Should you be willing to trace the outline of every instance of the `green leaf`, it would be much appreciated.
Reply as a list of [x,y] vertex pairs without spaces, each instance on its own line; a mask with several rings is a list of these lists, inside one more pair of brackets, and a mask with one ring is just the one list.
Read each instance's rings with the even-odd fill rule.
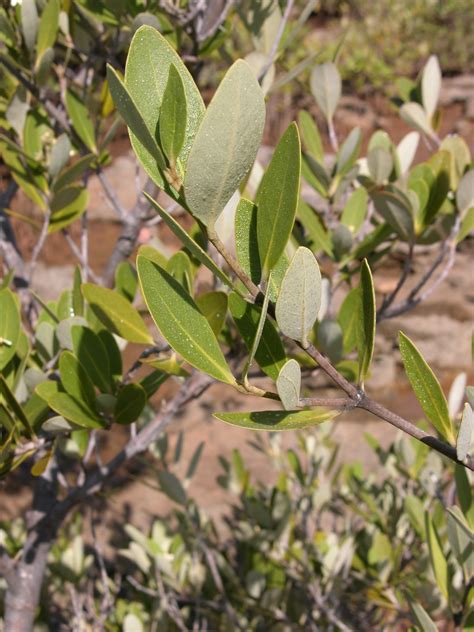
[[235,246],[237,259],[241,267],[255,284],[259,284],[261,277],[261,269],[257,237],[257,206],[249,200],[241,198],[237,206],[235,213]]
[[474,575],[474,532],[469,526],[459,508],[455,506],[448,509],[447,517],[447,532],[450,545],[452,550],[461,566],[463,567],[466,577],[472,578]]
[[71,186],[62,189],[54,194],[50,204],[51,212],[51,217],[50,224],[48,228],[49,233],[57,232],[79,218],[86,210],[89,198],[88,189],[78,186]]
[[67,134],[61,134],[56,140],[51,150],[48,168],[49,174],[52,178],[55,178],[68,162],[71,148],[71,145]]
[[122,372],[122,356],[119,348],[114,336],[107,329],[103,329],[97,332],[97,334],[107,352],[107,355],[109,359],[110,368],[112,376],[121,376]]
[[118,74],[112,66],[107,65],[107,78],[109,89],[116,107],[125,122],[136,138],[156,163],[159,169],[163,172],[166,168],[165,160],[162,152],[152,132],[148,127],[139,110],[138,106],[130,95]]
[[260,259],[263,272],[266,278],[282,254],[292,231],[298,203],[301,166],[301,156],[299,135],[296,124],[292,123],[287,129],[281,138],[275,150],[270,163],[263,177],[257,194],[256,201],[258,207],[257,216],[257,236]]
[[434,574],[439,588],[446,600],[449,600],[449,577],[448,566],[437,531],[432,520],[427,511],[425,514],[425,521],[426,537],[428,544],[430,559]]
[[87,108],[74,91],[68,89],[66,93],[65,103],[67,112],[75,131],[80,139],[89,150],[95,153],[96,149],[95,137],[93,123]]
[[367,161],[369,172],[375,183],[379,185],[384,184],[389,178],[394,166],[393,159],[391,153],[382,147],[376,147],[370,151],[367,157]]
[[14,356],[17,348],[20,336],[21,325],[19,307],[12,292],[8,288],[0,291],[0,371],[3,370]]
[[135,297],[138,284],[138,281],[136,272],[132,265],[127,261],[122,261],[117,267],[115,271],[115,290],[130,302],[132,303]]
[[343,349],[346,354],[351,352],[357,345],[357,330],[359,318],[360,294],[359,288],[353,288],[346,296],[339,310],[338,317],[338,321],[341,326],[343,333]]
[[87,327],[78,325],[72,327],[71,334],[74,353],[77,358],[86,371],[90,379],[93,383],[101,392],[110,393],[113,389],[113,382],[111,374],[109,358],[105,347],[100,337]]
[[69,167],[65,169],[60,173],[52,186],[52,190],[56,192],[82,178],[87,169],[89,168],[94,159],[94,154],[86,154]]
[[105,422],[97,415],[90,410],[81,403],[66,393],[58,392],[48,398],[48,404],[51,409],[66,419],[84,428],[100,428],[105,426]]
[[431,120],[436,111],[441,87],[441,72],[437,56],[431,54],[423,70],[421,81],[421,93],[423,106],[430,121]]
[[265,109],[263,93],[254,75],[245,61],[238,60],[227,72],[217,90],[207,110],[195,137],[187,163],[184,184],[184,191],[187,204],[192,214],[211,230],[223,209],[253,165],[261,141],[265,120]]
[[185,89],[180,75],[176,67],[172,64],[169,69],[169,74],[163,98],[159,121],[159,134],[162,148],[166,156],[172,165],[175,165],[183,146],[185,140],[187,120],[187,106]]
[[360,151],[361,139],[361,132],[360,128],[354,128],[347,137],[337,153],[336,166],[336,171],[339,176],[345,175],[354,165]]
[[300,398],[301,382],[301,370],[297,361],[293,359],[289,359],[285,364],[280,371],[276,383],[278,394],[285,410],[292,410],[298,407]]
[[465,461],[470,453],[474,435],[474,414],[470,405],[466,403],[463,410],[463,414],[456,441],[456,447],[457,457],[461,462]]
[[[183,245],[187,248],[192,255],[206,267],[225,284],[233,290],[233,284],[229,277],[221,270],[207,253],[180,225],[174,218],[161,207],[158,203],[145,193],[146,196],[154,208],[173,233],[178,237]],[[149,258],[144,250],[140,249],[139,254],[143,254],[146,258]],[[160,262],[154,261],[160,265]]]
[[64,351],[61,355],[59,361],[59,372],[62,384],[66,392],[72,397],[80,402],[85,403],[86,407],[94,407],[96,396],[94,386],[86,370],[73,354],[69,351]]
[[368,208],[368,195],[366,190],[362,186],[353,192],[348,199],[344,207],[341,218],[341,223],[347,227],[355,236],[358,233],[362,226],[366,217]]
[[29,438],[33,437],[34,433],[32,429],[29,421],[25,413],[13,394],[10,389],[3,374],[0,372],[0,395],[2,395],[7,405],[21,424],[22,424],[26,431],[26,433]]
[[301,200],[300,201],[298,207],[298,216],[301,220],[311,242],[312,250],[316,252],[323,251],[330,257],[333,258],[334,254],[332,248],[332,242],[328,233],[321,219],[315,210]]
[[474,528],[474,492],[466,469],[463,465],[456,464],[455,466],[454,475],[456,487],[456,491],[460,507],[465,517],[471,528]]
[[[166,38],[153,27],[144,25],[137,30],[131,42],[125,70],[125,87],[135,103],[148,129],[156,138],[163,99],[169,75],[171,64],[175,67],[181,77],[186,96],[187,110],[187,121],[185,139],[178,158],[183,168],[185,168],[190,149],[205,109],[201,96],[189,72],[176,52],[170,45]],[[132,146],[147,173],[157,185],[162,187],[164,183],[161,173],[156,166],[156,162],[134,134],[129,129]]]
[[287,270],[282,283],[276,305],[276,319],[279,327],[283,334],[300,342],[304,346],[308,345],[307,338],[317,318],[321,303],[321,276],[318,263],[310,250],[301,246],[296,252]]
[[243,428],[252,430],[273,431],[298,430],[317,425],[325,421],[332,419],[338,415],[339,411],[335,410],[321,409],[317,409],[302,411],[265,411],[233,413],[214,413],[214,417],[229,424]]
[[414,392],[426,416],[431,422],[437,431],[449,442],[454,445],[455,443],[452,425],[449,415],[447,402],[440,385],[435,375],[424,359],[420,352],[410,339],[400,331],[399,338],[400,351],[405,370]]
[[408,599],[409,605],[416,622],[420,627],[422,632],[438,632],[438,628],[421,605],[412,601],[413,600]]
[[110,332],[115,334],[131,342],[143,344],[152,344],[153,340],[143,320],[136,309],[124,298],[115,291],[92,284],[83,284],[82,289],[84,297],[90,305],[94,313]]
[[181,284],[188,293],[192,294],[192,282],[193,278],[191,262],[187,254],[183,251],[179,251],[170,257],[167,263],[166,269],[169,274]]
[[212,291],[201,295],[196,299],[196,303],[201,312],[206,318],[210,325],[215,335],[218,336],[224,324],[227,313],[228,305],[228,297],[224,292],[218,291]]
[[230,371],[216,338],[207,320],[201,313],[191,297],[164,269],[143,257],[138,257],[137,262],[138,273],[143,296],[152,317],[160,332],[174,350],[193,366],[219,380],[234,386],[235,379]]
[[143,387],[138,384],[131,383],[124,386],[119,392],[114,413],[114,419],[117,424],[128,425],[134,422],[138,419],[144,408],[147,401],[147,396]]
[[363,382],[369,371],[374,349],[375,342],[376,320],[376,313],[375,292],[371,270],[365,258],[361,267],[360,275],[358,316],[357,339],[359,370],[359,382]]
[[410,102],[402,105],[400,109],[400,117],[407,123],[419,131],[427,135],[428,137],[435,138],[436,136],[432,128],[426,112],[425,111],[422,106],[415,102]]
[[315,66],[311,74],[310,81],[311,91],[319,106],[328,121],[332,120],[336,108],[341,95],[342,84],[339,72],[335,64],[330,62]]
[[45,51],[49,48],[53,48],[55,43],[59,24],[59,9],[60,9],[58,0],[48,0],[42,12],[39,24],[37,38],[37,44],[36,59],[38,60]]
[[186,492],[178,478],[172,473],[167,470],[161,470],[157,472],[158,477],[158,481],[163,492],[173,501],[181,505],[186,505],[187,499]]
[[376,209],[385,220],[393,229],[398,235],[407,241],[412,241],[414,234],[413,216],[411,210],[411,205],[409,199],[399,190],[394,187],[386,187],[386,189],[380,192],[376,191],[371,192],[371,197],[375,205]]
[[21,4],[21,25],[25,43],[29,51],[33,50],[35,45],[37,36],[39,21],[35,0],[24,0]]
[[322,142],[318,128],[312,116],[307,111],[300,111],[298,115],[298,125],[303,143],[307,150],[317,161],[322,162],[324,161],[324,151]]
[[[279,335],[272,322],[267,318],[265,322],[259,344],[255,353],[255,359],[263,372],[275,381],[277,380],[280,370],[284,366],[286,358],[285,352]],[[247,302],[235,293],[229,294],[229,306],[234,322],[249,351],[254,341],[261,313],[261,307]]]

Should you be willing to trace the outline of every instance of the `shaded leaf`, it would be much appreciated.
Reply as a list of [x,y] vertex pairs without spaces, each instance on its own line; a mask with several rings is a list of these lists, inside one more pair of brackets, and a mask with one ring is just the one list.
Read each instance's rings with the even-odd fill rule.
[[32,51],[36,43],[39,21],[35,0],[23,0],[21,4],[21,25],[25,43],[29,51]]
[[59,372],[62,384],[66,392],[72,397],[81,402],[85,402],[86,406],[93,408],[96,397],[94,386],[87,372],[82,365],[70,351],[64,351],[61,355],[59,361]]
[[147,396],[143,387],[138,384],[131,383],[126,385],[119,391],[114,412],[114,421],[119,424],[126,425],[130,424],[136,421],[142,412],[147,401]]
[[342,85],[340,74],[335,64],[328,61],[327,63],[316,65],[311,74],[310,79],[310,85],[311,91],[319,106],[328,121],[332,120],[336,108],[341,95]]
[[113,382],[111,374],[109,359],[106,349],[100,337],[88,327],[76,325],[72,327],[71,332],[72,344],[74,352],[77,358],[86,371],[90,379],[97,388],[102,392],[107,393],[111,391]]
[[300,111],[298,115],[298,125],[303,143],[309,153],[320,162],[324,162],[324,151],[322,142],[318,128],[312,116],[307,111]]
[[91,152],[95,152],[96,150],[95,137],[93,123],[88,110],[76,93],[69,89],[68,89],[66,93],[65,103],[67,112],[75,131],[81,140]]
[[207,319],[215,335],[218,336],[224,324],[227,313],[228,303],[228,297],[224,292],[216,291],[212,291],[201,295],[196,299],[196,303],[201,312]]
[[341,218],[341,223],[346,226],[355,235],[358,233],[362,226],[367,214],[368,206],[368,195],[366,190],[362,186],[353,192],[348,199],[344,207]]
[[58,0],[48,0],[42,12],[39,24],[37,38],[37,58],[38,60],[47,49],[53,47],[55,43],[59,24],[59,4]]
[[438,533],[434,524],[427,511],[425,514],[425,520],[426,538],[427,540],[431,563],[438,587],[447,601],[449,598],[449,575],[447,561],[444,555],[442,547]]
[[167,470],[160,470],[158,473],[158,481],[163,492],[173,501],[181,505],[186,505],[187,499],[186,493],[179,479],[172,473]]
[[104,427],[105,423],[99,416],[86,407],[81,403],[66,393],[58,392],[48,398],[48,404],[53,410],[66,419],[84,428],[99,428]]
[[168,80],[165,88],[159,121],[159,133],[161,145],[164,152],[170,163],[174,165],[179,156],[185,140],[187,121],[187,112],[186,95],[182,79],[178,71],[175,66],[171,63],[169,70]]
[[267,411],[232,413],[214,413],[214,417],[229,424],[243,428],[253,430],[273,431],[294,430],[302,429],[313,426],[334,418],[340,413],[336,410],[318,409],[302,411]]

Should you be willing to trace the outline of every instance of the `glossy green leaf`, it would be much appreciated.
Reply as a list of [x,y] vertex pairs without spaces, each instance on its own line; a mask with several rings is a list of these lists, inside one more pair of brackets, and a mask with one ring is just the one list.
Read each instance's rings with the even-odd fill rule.
[[115,291],[92,284],[84,284],[82,287],[83,294],[86,300],[90,305],[94,313],[110,332],[115,334],[131,342],[146,344],[152,344],[153,340],[143,320],[137,310],[123,297]]
[[107,393],[111,392],[113,384],[111,373],[109,358],[105,347],[100,337],[88,327],[76,325],[72,327],[71,332],[72,342],[74,353],[80,363],[84,368],[93,384],[103,393]]
[[106,350],[109,361],[111,372],[113,376],[121,376],[122,372],[122,356],[115,338],[108,330],[102,329],[96,333]]
[[79,186],[71,186],[62,189],[54,194],[50,204],[51,212],[51,218],[48,230],[49,233],[56,232],[67,226],[80,217],[86,210],[89,198],[87,189]]
[[361,267],[360,274],[360,282],[358,290],[359,294],[358,321],[356,332],[357,336],[357,341],[359,368],[359,382],[363,382],[368,374],[374,350],[376,325],[376,312],[375,293],[372,275],[370,268],[366,260],[364,260]]
[[443,550],[437,530],[428,512],[425,512],[425,520],[426,540],[427,540],[431,563],[436,581],[441,592],[446,599],[449,600],[449,586],[450,584],[448,566],[447,561],[444,555]]
[[[145,193],[153,207],[170,229],[178,238],[184,246],[188,249],[192,256],[202,263],[206,267],[225,284],[232,289],[233,284],[229,277],[221,270],[207,253],[181,226],[174,218],[161,207],[158,203]],[[147,258],[150,258],[142,246],[139,253]],[[162,265],[159,261],[155,261],[158,265]]]
[[29,51],[32,51],[36,43],[39,21],[35,0],[24,0],[21,4],[21,26],[25,43]]
[[341,223],[347,227],[355,235],[358,233],[362,226],[366,217],[368,208],[368,195],[366,190],[362,186],[353,192],[348,199],[344,207],[341,218]]
[[320,217],[314,209],[301,200],[299,201],[298,208],[298,217],[302,222],[305,230],[311,242],[311,248],[315,253],[323,251],[332,258],[334,255],[332,248],[332,243],[329,235]]
[[316,123],[311,115],[305,111],[300,111],[298,115],[298,125],[303,143],[307,151],[320,162],[324,162],[324,150],[320,134]]
[[96,150],[95,137],[93,123],[87,108],[75,92],[67,89],[65,101],[66,109],[75,131],[84,144],[90,151],[95,152]]
[[[187,122],[185,139],[178,158],[184,169],[195,136],[205,110],[201,96],[189,72],[176,52],[170,45],[166,38],[153,27],[145,25],[139,28],[133,37],[128,54],[125,73],[125,86],[133,101],[138,105],[140,113],[148,129],[156,138],[159,131],[159,120],[164,94],[168,80],[171,64],[175,67],[181,77],[186,96],[187,110]],[[130,137],[134,150],[147,173],[158,186],[163,186],[164,182],[161,174],[156,166],[156,162],[134,134],[130,131]]]
[[210,325],[215,335],[218,336],[224,324],[227,313],[228,305],[228,296],[224,292],[218,291],[212,291],[207,293],[203,294],[196,298],[196,303],[201,312],[206,318]]
[[470,453],[474,438],[474,413],[469,403],[466,403],[463,410],[463,414],[456,441],[456,446],[457,458],[462,462],[464,462]]
[[85,402],[86,407],[93,407],[96,396],[94,386],[86,370],[73,354],[68,351],[64,351],[61,355],[59,361],[59,372],[62,385],[67,393],[80,402]]
[[431,55],[428,60],[423,70],[421,80],[421,94],[423,106],[429,120],[432,118],[436,111],[441,87],[441,71],[438,60],[437,55]]
[[207,320],[201,313],[189,294],[162,268],[144,257],[138,257],[137,262],[138,273],[143,296],[154,321],[163,336],[174,350],[193,366],[219,380],[229,384],[235,384],[235,379],[230,371],[216,338]]
[[340,74],[335,64],[330,62],[315,66],[311,74],[310,81],[311,91],[319,106],[328,121],[332,120],[336,108],[341,95],[342,85]]
[[38,60],[45,51],[49,48],[53,48],[55,43],[59,24],[59,0],[48,0],[42,12],[39,24],[37,38],[37,48],[36,55]]
[[163,98],[159,121],[159,135],[162,148],[166,156],[173,166],[178,158],[185,141],[187,121],[187,107],[185,90],[182,79],[178,71],[174,65],[170,65],[168,79],[164,93]]
[[187,204],[193,215],[212,230],[219,215],[253,165],[261,141],[265,120],[265,109],[263,93],[252,71],[244,61],[238,60],[227,72],[217,90],[207,110],[195,137],[187,163],[184,184],[184,191]]
[[281,369],[276,382],[278,394],[285,410],[292,410],[298,407],[300,398],[301,382],[301,370],[297,361],[293,359],[289,359]]
[[132,303],[135,297],[138,284],[138,280],[136,272],[132,265],[127,261],[122,261],[117,267],[115,271],[115,290],[121,294],[125,298]]
[[[255,353],[255,359],[263,372],[276,382],[280,371],[284,365],[286,360],[286,355],[279,335],[270,319],[267,318],[263,327],[261,338]],[[261,313],[261,307],[247,302],[235,293],[229,294],[229,306],[233,320],[249,351],[254,341]]]
[[317,425],[334,418],[339,414],[339,411],[326,409],[312,409],[314,410],[296,411],[267,411],[232,413],[214,413],[214,417],[229,424],[243,428],[252,430],[273,431],[298,430]]
[[260,259],[263,273],[266,277],[282,255],[292,231],[298,205],[301,165],[301,156],[299,136],[296,124],[292,123],[281,137],[263,177],[257,195],[256,202],[258,207],[257,216],[257,236]]
[[104,427],[105,423],[99,416],[86,407],[81,403],[66,393],[58,392],[48,398],[48,405],[57,413],[66,419],[84,428],[99,428]]
[[0,371],[3,370],[15,354],[19,340],[21,327],[20,314],[17,302],[12,292],[7,288],[0,291]]
[[409,338],[400,331],[399,338],[400,351],[405,370],[414,392],[426,416],[431,422],[437,431],[452,444],[455,443],[452,425],[449,415],[447,402],[438,380],[418,349]]
[[119,424],[126,425],[133,423],[138,419],[144,408],[147,400],[147,396],[143,387],[138,384],[132,383],[124,386],[119,392],[115,408],[114,417],[115,422]]
[[311,251],[301,246],[296,252],[287,270],[282,283],[276,305],[276,319],[281,332],[285,335],[300,342],[305,347],[308,343],[308,336],[317,318],[321,303],[321,276],[318,263]]

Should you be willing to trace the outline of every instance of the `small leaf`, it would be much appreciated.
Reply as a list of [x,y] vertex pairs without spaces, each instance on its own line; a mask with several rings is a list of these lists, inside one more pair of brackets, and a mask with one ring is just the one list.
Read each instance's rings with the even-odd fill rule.
[[191,262],[187,254],[183,251],[179,251],[170,257],[167,263],[166,270],[170,275],[179,282],[188,293],[192,294],[192,282],[193,278]]
[[66,392],[72,397],[80,402],[85,403],[86,407],[94,407],[96,395],[94,387],[86,370],[72,353],[68,351],[64,351],[61,355],[59,361],[59,372],[62,384]]
[[82,178],[87,169],[89,168],[94,159],[94,155],[90,153],[82,157],[69,167],[63,170],[58,176],[52,186],[52,190],[56,192]]
[[196,298],[196,303],[201,312],[207,319],[215,335],[218,336],[224,324],[227,313],[228,305],[228,297],[224,292],[218,291],[211,291]]
[[242,197],[237,206],[235,213],[235,245],[238,262],[249,277],[255,284],[259,284],[261,277],[261,268],[257,236],[257,206],[252,202]]
[[427,511],[425,514],[425,519],[426,539],[427,539],[431,563],[438,586],[445,599],[449,600],[449,575],[447,562],[442,548],[438,533]]
[[138,284],[138,281],[136,272],[132,265],[127,261],[122,261],[117,267],[115,271],[115,287],[114,289],[131,303],[133,303],[135,297]]
[[367,157],[367,161],[370,174],[376,184],[383,184],[388,180],[393,168],[393,160],[391,154],[385,149],[381,147],[376,147],[370,151]]
[[415,157],[419,143],[420,135],[418,132],[413,131],[408,133],[397,145],[396,152],[398,159],[400,174],[403,175],[408,171]]
[[72,326],[71,333],[73,350],[75,355],[86,371],[90,379],[99,390],[104,393],[109,393],[112,389],[112,380],[109,360],[106,349],[100,337],[87,326]]
[[49,48],[53,48],[55,43],[59,24],[59,4],[58,0],[48,0],[42,12],[40,20],[37,37],[37,50],[36,55],[38,60],[45,51]]
[[375,292],[371,270],[365,258],[362,264],[360,273],[359,296],[359,308],[357,332],[357,340],[359,367],[359,382],[363,382],[369,371],[374,349],[375,341],[376,319],[376,315]]
[[[279,335],[274,326],[272,321],[267,318],[263,327],[262,333],[259,344],[255,353],[255,359],[263,372],[276,382],[280,371],[286,360],[285,352]],[[240,334],[242,337],[248,350],[250,350],[254,341],[261,313],[261,307],[247,302],[235,293],[229,294],[229,307],[234,321]]]
[[361,139],[361,132],[360,128],[354,128],[347,137],[337,153],[336,166],[336,172],[340,175],[345,175],[354,165],[360,151]]
[[114,411],[114,419],[117,424],[128,425],[134,422],[138,419],[144,408],[147,401],[147,396],[143,387],[138,384],[131,383],[126,385],[119,391],[117,400]]
[[109,65],[107,67],[107,78],[108,84],[114,103],[123,119],[135,136],[145,149],[156,162],[159,169],[164,171],[166,167],[164,156],[155,139],[152,133],[148,128],[136,104],[117,73],[113,67]]
[[66,419],[84,428],[99,428],[104,427],[105,423],[99,416],[94,413],[80,402],[76,400],[67,393],[58,392],[48,398],[48,404],[50,408]]
[[71,148],[69,137],[65,134],[63,134],[58,137],[53,146],[51,151],[48,168],[49,174],[53,179],[55,178],[68,162]]
[[351,352],[357,345],[357,332],[359,317],[360,293],[359,288],[353,288],[346,296],[339,310],[338,317],[338,321],[341,326],[343,333],[343,349],[346,354]]
[[278,394],[285,410],[292,410],[298,407],[300,398],[301,382],[301,370],[297,361],[293,359],[289,359],[281,369],[276,383]]
[[456,204],[459,212],[462,216],[470,209],[474,207],[474,169],[470,169],[464,174],[459,183],[456,193]]
[[86,210],[89,198],[87,189],[79,186],[71,186],[62,189],[53,195],[50,205],[52,215],[48,229],[49,234],[55,232],[69,225],[80,217]]
[[164,93],[163,98],[159,121],[159,135],[162,148],[166,156],[172,165],[176,163],[185,140],[187,120],[187,112],[186,95],[182,79],[176,67],[172,64],[169,69],[168,79]]
[[35,45],[37,36],[39,21],[35,0],[24,0],[21,4],[21,25],[25,43],[29,51],[33,50]]
[[78,136],[90,151],[95,152],[96,150],[95,137],[93,124],[88,110],[76,93],[71,90],[67,90],[65,101],[67,113]]
[[276,319],[279,327],[283,334],[300,342],[304,346],[308,345],[307,338],[317,318],[321,302],[321,276],[318,263],[311,251],[301,246],[296,252],[283,279],[276,305]]
[[403,193],[394,187],[387,187],[382,192],[375,191],[371,192],[371,197],[378,212],[393,229],[398,235],[407,241],[412,241],[414,234],[414,229],[413,216],[410,201]]
[[452,444],[455,444],[452,425],[449,415],[447,402],[440,385],[436,377],[417,348],[409,338],[400,331],[399,338],[400,350],[405,370],[414,392],[426,416],[431,422],[437,431]]
[[342,85],[340,74],[335,64],[330,62],[315,66],[311,74],[310,81],[311,91],[319,106],[328,121],[332,120],[336,108],[341,95]]
[[331,362],[336,365],[342,360],[344,354],[343,347],[343,332],[341,326],[337,321],[330,318],[324,318],[319,324],[317,330],[317,342],[319,350],[330,359]]
[[250,169],[255,159],[261,140],[265,119],[264,97],[258,82],[247,64],[239,59],[228,71],[218,88],[207,110],[195,137],[187,163],[184,184],[184,191],[187,204],[194,216],[212,230],[218,217]]
[[441,87],[441,72],[437,56],[435,55],[431,55],[423,70],[421,80],[421,93],[423,106],[430,121],[431,120],[436,111]]
[[266,170],[257,193],[256,202],[258,207],[257,216],[257,234],[258,246],[262,270],[266,277],[282,255],[292,231],[298,203],[301,165],[299,133],[296,124],[292,123],[281,138],[275,150],[270,163]]
[[404,121],[416,129],[430,137],[434,137],[435,135],[425,111],[422,106],[415,102],[410,102],[402,105],[400,109],[400,116]]
[[368,209],[368,195],[366,190],[362,187],[360,187],[351,194],[344,207],[341,218],[341,223],[347,227],[355,236],[358,233],[362,226],[366,217]]
[[187,501],[187,497],[186,492],[178,478],[172,473],[167,470],[160,470],[158,473],[158,481],[162,490],[170,499],[179,504],[185,506]]
[[92,284],[83,284],[82,289],[84,297],[90,305],[94,313],[110,332],[115,334],[131,342],[142,344],[152,344],[153,340],[143,320],[136,309],[124,298],[115,291]]
[[465,461],[470,453],[474,435],[474,412],[470,405],[467,402],[464,407],[462,418],[457,437],[456,446],[457,457],[461,463]]
[[298,115],[298,125],[303,143],[307,150],[317,161],[322,162],[324,161],[324,151],[322,142],[318,128],[312,116],[307,111],[300,111]]
[[21,327],[19,307],[14,295],[8,288],[0,290],[0,371],[3,370],[14,356],[19,342]]
[[336,410],[322,409],[317,409],[302,411],[267,411],[232,413],[214,413],[214,417],[229,424],[243,428],[253,430],[273,431],[298,430],[317,425],[325,421],[335,418],[340,412]]
[[27,435],[30,439],[34,434],[33,430],[27,417],[22,407],[18,402],[15,396],[10,389],[6,380],[2,373],[0,371],[0,393],[3,397],[7,406],[8,406],[18,420],[23,426]]
[[163,336],[174,350],[193,366],[219,380],[232,385],[236,382],[228,366],[211,327],[190,296],[164,269],[140,255],[137,260],[137,267],[143,296],[154,321]]
[[37,477],[42,475],[46,470],[51,460],[53,454],[53,450],[49,450],[47,453],[35,462],[30,471],[33,476]]
[[413,600],[408,599],[409,605],[417,624],[421,627],[421,632],[438,632],[438,628],[421,605],[412,601]]

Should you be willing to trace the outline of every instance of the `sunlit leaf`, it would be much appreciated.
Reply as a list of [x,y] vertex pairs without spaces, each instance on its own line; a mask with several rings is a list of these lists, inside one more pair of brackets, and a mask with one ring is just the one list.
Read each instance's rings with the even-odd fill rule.
[[289,359],[285,364],[280,371],[276,383],[278,393],[285,410],[292,410],[298,407],[300,397],[301,381],[301,370],[297,361],[293,359]]
[[253,430],[273,431],[296,430],[314,426],[336,417],[340,412],[336,410],[320,409],[312,409],[314,410],[296,411],[267,411],[232,413],[214,413],[214,417],[229,424],[243,428]]

